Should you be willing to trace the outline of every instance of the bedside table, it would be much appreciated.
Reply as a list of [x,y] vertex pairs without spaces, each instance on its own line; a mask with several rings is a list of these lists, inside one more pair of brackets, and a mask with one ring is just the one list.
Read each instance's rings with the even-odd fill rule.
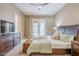
[[23,52],[27,52],[26,51],[29,46],[31,42],[31,40],[26,40],[23,44]]
[[79,56],[79,41],[74,41],[73,40],[72,45],[71,51],[72,53],[71,52],[72,56]]

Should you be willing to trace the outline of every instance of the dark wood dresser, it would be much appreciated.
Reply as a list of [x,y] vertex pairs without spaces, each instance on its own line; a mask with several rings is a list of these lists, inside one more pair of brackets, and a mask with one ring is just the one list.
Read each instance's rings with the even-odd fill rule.
[[14,47],[18,45],[18,43],[19,45],[21,41],[21,37],[20,33],[11,33],[13,34],[9,34],[1,35],[0,38],[0,55],[4,55]]
[[13,44],[14,42],[13,46],[16,46],[21,43],[21,34],[20,33],[16,33],[15,35],[14,33],[13,40]]

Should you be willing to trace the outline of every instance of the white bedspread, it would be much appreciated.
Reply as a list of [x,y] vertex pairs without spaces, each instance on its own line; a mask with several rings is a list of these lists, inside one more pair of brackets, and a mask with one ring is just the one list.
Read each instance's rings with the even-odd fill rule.
[[52,48],[55,49],[53,48],[57,49],[56,48],[66,49],[70,49],[71,47],[71,41],[70,43],[68,42],[64,42],[60,40],[56,40],[49,38],[47,39],[37,39],[36,41],[36,39],[32,41],[28,49],[27,50],[27,55],[29,55],[33,52],[48,53],[52,53]]
[[30,45],[28,49],[27,50],[27,55],[29,55],[33,52],[34,52],[47,53],[52,53],[52,48],[50,42],[46,39],[41,39],[37,40],[33,40]]
[[50,42],[46,39],[40,39],[40,53],[52,53],[52,47]]
[[52,48],[57,48],[66,49],[70,49],[71,47],[71,42],[69,43],[70,42],[67,43],[66,41],[66,43],[60,40],[48,39],[51,43],[52,44]]

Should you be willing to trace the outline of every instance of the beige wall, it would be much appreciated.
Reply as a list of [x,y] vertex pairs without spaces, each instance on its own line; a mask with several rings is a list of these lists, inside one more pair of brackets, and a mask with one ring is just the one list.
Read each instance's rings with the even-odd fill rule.
[[56,24],[59,26],[60,25],[64,26],[69,25],[79,24],[79,4],[75,3],[77,4],[67,4],[58,14],[57,12],[55,19],[56,17]]
[[0,2],[0,19],[12,22],[15,22],[15,14],[19,15],[19,28],[18,26],[19,30],[17,31],[21,32],[21,33],[24,37],[24,23],[23,19],[24,21],[24,16],[14,5],[7,3],[3,3],[1,4]]
[[25,37],[25,26],[24,28],[25,24],[24,25],[25,21],[25,16],[23,15],[16,14],[15,17],[16,15],[15,20],[15,32],[20,32],[23,37],[24,39]]
[[46,20],[46,26],[45,24],[46,30],[46,32],[49,33],[53,32],[52,29],[53,31],[53,27],[55,22],[54,21],[54,17],[52,16],[49,17],[45,16],[47,17],[43,16],[45,17],[37,16],[26,16],[25,25],[26,25],[25,28],[26,28],[25,31],[26,33],[25,34],[26,38],[30,38],[32,35],[32,21],[35,19],[41,19],[39,20],[43,19]]
[[15,20],[15,13],[20,14],[18,15],[22,15],[22,14],[16,7],[11,4],[7,3],[4,3],[0,4],[0,19],[9,21],[14,22]]

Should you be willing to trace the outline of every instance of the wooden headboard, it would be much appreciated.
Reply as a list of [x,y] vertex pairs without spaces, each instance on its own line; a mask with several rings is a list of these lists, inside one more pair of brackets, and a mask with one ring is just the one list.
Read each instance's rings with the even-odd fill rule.
[[73,35],[76,37],[78,37],[79,35],[79,25],[72,25],[68,26],[61,26],[56,30],[59,32],[64,34]]

